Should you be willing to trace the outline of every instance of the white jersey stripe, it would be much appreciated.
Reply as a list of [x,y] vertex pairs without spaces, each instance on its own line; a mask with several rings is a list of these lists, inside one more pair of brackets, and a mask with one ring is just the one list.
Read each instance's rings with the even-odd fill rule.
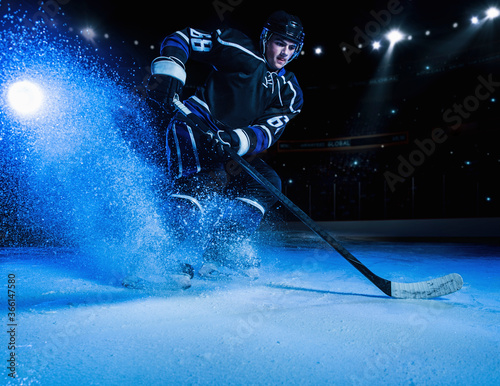
[[290,103],[290,111],[293,113],[298,113],[300,112],[300,108],[299,110],[295,110],[293,107],[297,94],[297,93],[291,82],[290,81],[286,83],[291,87],[289,88],[293,91],[293,96]]
[[233,47],[242,51],[265,63],[265,60],[261,57],[255,54],[251,51],[240,45],[222,40],[219,35],[219,37],[216,39],[223,45]]
[[180,31],[177,31],[176,34],[180,35],[186,42],[187,43],[189,44],[189,39],[185,34]]

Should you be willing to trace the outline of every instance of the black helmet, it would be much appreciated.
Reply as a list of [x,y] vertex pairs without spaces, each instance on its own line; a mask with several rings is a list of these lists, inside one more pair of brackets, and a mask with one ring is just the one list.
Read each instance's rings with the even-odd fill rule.
[[262,31],[260,39],[261,48],[264,55],[265,51],[266,43],[274,33],[278,34],[283,37],[296,43],[297,43],[297,47],[290,60],[295,59],[301,52],[304,40],[304,35],[302,23],[298,17],[289,14],[284,11],[276,11],[270,15]]

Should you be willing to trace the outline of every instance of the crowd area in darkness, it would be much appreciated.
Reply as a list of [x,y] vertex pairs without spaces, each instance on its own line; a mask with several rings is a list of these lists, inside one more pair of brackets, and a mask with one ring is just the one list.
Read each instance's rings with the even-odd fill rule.
[[[375,87],[367,84],[333,90],[323,89],[305,90],[311,104],[333,113],[312,118],[305,105],[303,114],[289,125],[281,140],[310,139],[362,138],[390,133],[405,133],[406,143],[393,144],[375,144],[364,147],[346,147],[296,152],[270,151],[269,160],[280,174],[287,195],[298,204],[316,220],[347,220],[413,218],[500,217],[500,194],[494,183],[500,171],[500,151],[497,145],[500,138],[499,104],[495,92],[497,80],[491,71],[495,61],[479,66],[465,66],[460,69],[415,76],[408,74],[390,85],[379,84]],[[342,103],[347,93],[356,100],[357,104]],[[488,90],[489,96],[478,98],[476,94],[485,95]]]
[[[492,22],[466,40],[457,40],[457,34],[469,30],[464,22],[455,30],[439,29],[427,47],[422,42],[398,46],[388,64],[382,65],[383,59],[367,48],[352,57],[349,63],[345,62],[341,53],[331,50],[323,55],[313,55],[314,42],[309,41],[305,48],[306,53],[288,67],[296,74],[304,93],[304,104],[301,114],[289,123],[280,140],[306,141],[371,136],[390,133],[405,133],[408,141],[404,144],[360,148],[348,147],[327,151],[281,152],[274,146],[263,156],[282,178],[284,192],[315,220],[339,220],[500,216],[500,194],[494,184],[500,168],[499,132],[500,120],[497,90],[500,80],[496,75],[500,56]],[[140,95],[144,96],[143,84],[149,75],[149,64],[154,52],[146,45],[143,51],[138,51],[141,46],[128,46],[130,56],[140,68],[129,82],[136,85]],[[436,128],[443,128],[445,138],[420,160],[409,158],[418,148],[415,142],[428,140]],[[188,63],[190,75],[184,91],[186,98],[205,77],[210,69],[194,62]],[[410,164],[403,176],[398,170],[403,158]],[[119,70],[128,75],[132,72],[125,66]],[[227,14],[228,19],[238,13]]]

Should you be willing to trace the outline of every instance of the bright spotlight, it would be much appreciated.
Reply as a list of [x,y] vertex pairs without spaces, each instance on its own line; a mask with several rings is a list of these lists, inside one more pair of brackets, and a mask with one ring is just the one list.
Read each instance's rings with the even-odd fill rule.
[[372,43],[372,48],[375,50],[379,50],[381,47],[381,43],[378,41],[376,41]]
[[317,55],[319,55],[323,54],[323,49],[321,47],[317,47],[314,49],[314,53]]
[[81,35],[86,39],[90,41],[93,41],[97,35],[94,30],[90,27],[87,27],[81,31]]
[[471,23],[474,24],[478,24],[479,22],[479,21],[478,17],[475,16],[471,18]]
[[14,110],[20,114],[25,115],[33,114],[39,110],[42,104],[43,98],[43,94],[39,86],[29,81],[19,81],[10,86],[7,97],[10,105]]
[[486,12],[486,14],[488,19],[493,19],[499,16],[500,15],[500,11],[496,8],[494,7],[490,7]]
[[400,31],[396,30],[391,30],[386,36],[386,37],[390,42],[391,45],[393,45],[400,41],[404,38],[404,36]]

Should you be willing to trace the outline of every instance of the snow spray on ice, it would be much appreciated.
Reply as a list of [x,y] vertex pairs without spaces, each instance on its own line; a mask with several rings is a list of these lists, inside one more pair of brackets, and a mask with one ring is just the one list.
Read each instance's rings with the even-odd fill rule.
[[156,191],[158,181],[164,181],[161,167],[152,161],[161,148],[150,110],[132,89],[113,70],[119,65],[96,55],[96,49],[72,37],[37,24],[31,29],[21,22],[26,16],[15,12],[4,16],[0,26],[0,181],[0,236],[11,245],[54,243],[76,247],[84,252],[79,265],[104,273],[117,275],[137,268],[157,270],[164,264],[162,254],[170,238],[161,219],[161,208]]

